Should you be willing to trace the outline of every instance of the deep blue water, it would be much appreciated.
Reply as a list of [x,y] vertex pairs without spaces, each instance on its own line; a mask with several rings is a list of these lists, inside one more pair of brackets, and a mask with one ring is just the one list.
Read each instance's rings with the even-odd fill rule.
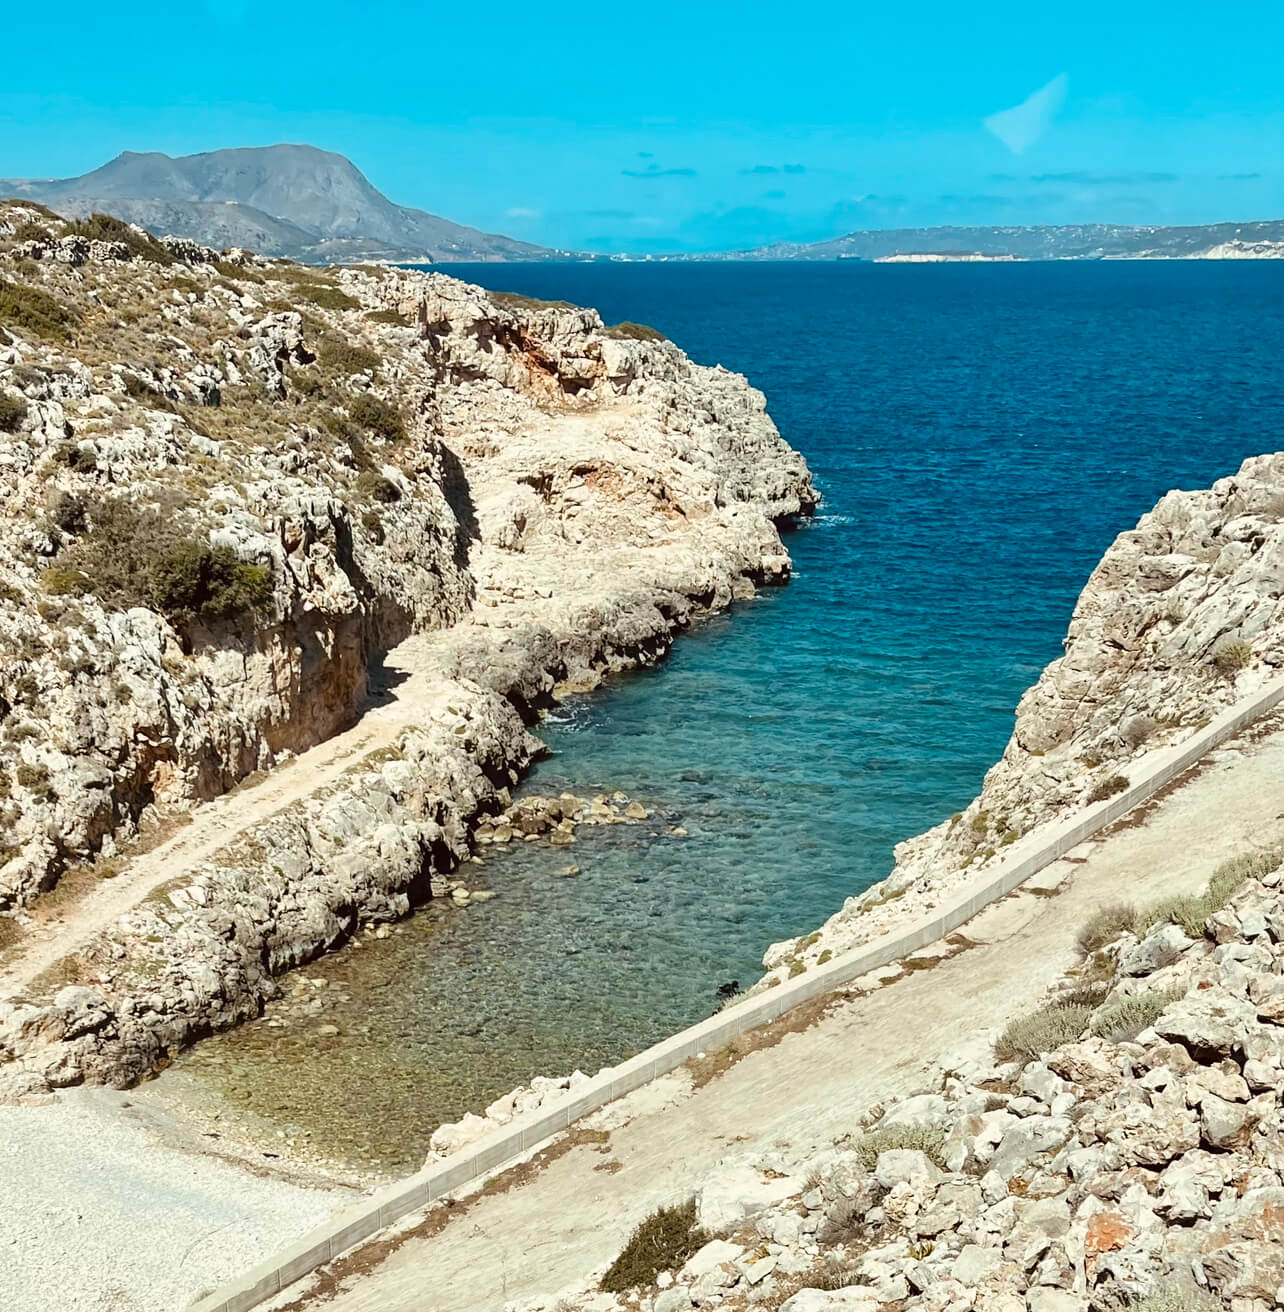
[[[359,1085],[342,1096],[345,1107],[413,1137],[539,1072],[594,1068],[708,1013],[722,980],[752,981],[767,943],[814,927],[852,894],[890,871],[892,847],[966,804],[1009,737],[1016,700],[1058,650],[1076,595],[1107,545],[1169,488],[1204,486],[1280,443],[1284,401],[1284,264],[1244,262],[907,266],[784,264],[450,266],[446,271],[493,288],[597,306],[608,320],[654,324],[699,360],[744,372],[763,391],[782,434],[806,455],[825,499],[818,521],[788,536],[796,580],[683,636],[662,668],[623,678],[570,706],[542,731],[553,752],[524,787],[529,792],[621,789],[659,811],[665,825],[589,831],[567,852],[526,844],[469,876],[501,894],[486,905],[417,917],[398,938],[323,967],[357,999],[333,1058],[302,1042],[297,1067],[279,1063],[286,1105],[305,1086]],[[374,1085],[403,1092],[412,1113],[372,1102]],[[368,972],[395,974],[399,988],[372,992],[361,984]],[[578,879],[550,877],[570,860],[582,867]],[[221,1043],[253,1046],[252,1029]],[[685,840],[656,832],[680,822]]]

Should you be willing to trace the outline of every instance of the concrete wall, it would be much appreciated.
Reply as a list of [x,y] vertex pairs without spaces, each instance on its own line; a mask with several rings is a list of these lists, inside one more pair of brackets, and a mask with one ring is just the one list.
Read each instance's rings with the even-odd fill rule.
[[727,1009],[651,1047],[563,1098],[503,1127],[482,1140],[353,1206],[229,1285],[201,1300],[192,1312],[244,1312],[385,1227],[516,1159],[590,1112],[673,1069],[698,1053],[715,1051],[743,1033],[767,1023],[801,1003],[935,942],[1088,838],[1142,804],[1223,741],[1284,700],[1284,679],[1277,679],[1223,713],[1183,743],[1151,752],[1134,767],[1129,789],[1058,824],[1043,826],[1007,849],[1002,861],[956,891],[933,918],[916,923],[898,934],[839,957]]

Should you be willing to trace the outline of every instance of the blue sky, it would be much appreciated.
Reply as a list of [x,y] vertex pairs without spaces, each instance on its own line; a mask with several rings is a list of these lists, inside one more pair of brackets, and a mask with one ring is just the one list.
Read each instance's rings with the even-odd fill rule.
[[125,15],[107,5],[61,3],[54,26],[40,7],[16,6],[6,17],[6,46],[31,58],[9,58],[0,92],[0,176],[63,176],[88,170],[125,149],[182,152],[299,140],[345,153],[393,200],[541,243],[599,250],[713,249],[825,237],[862,227],[1100,221],[1174,223],[1284,217],[1284,0],[1232,12],[1176,0],[1161,8],[1115,3],[861,4],[654,3],[579,7],[389,3],[356,6],[317,0],[303,8],[211,0]]

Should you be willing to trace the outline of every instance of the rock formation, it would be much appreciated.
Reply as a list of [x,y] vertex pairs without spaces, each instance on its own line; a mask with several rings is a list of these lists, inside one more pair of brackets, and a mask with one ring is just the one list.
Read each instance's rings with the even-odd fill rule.
[[1020,701],[1013,733],[999,762],[987,773],[981,794],[960,814],[895,848],[895,868],[888,879],[852,899],[816,933],[773,946],[764,958],[773,978],[877,937],[936,902],[942,892],[1000,857],[1009,843],[1121,788],[1144,753],[1190,736],[1217,712],[1255,689],[1284,665],[1284,603],[1279,582],[1284,565],[1284,454],[1257,456],[1207,490],[1168,493],[1131,531],[1120,534],[1093,572],[1076,605],[1061,657],[1049,665]]
[[558,689],[592,687],[605,673],[656,659],[691,619],[789,574],[776,523],[809,510],[816,499],[803,461],[781,441],[758,394],[737,375],[696,365],[650,329],[605,327],[593,311],[492,294],[436,274],[374,268],[314,270],[154,237],[102,216],[71,225],[35,207],[0,207],[0,638],[0,970],[22,954],[24,932],[61,879],[128,878],[137,851],[156,825],[345,728],[371,700],[393,704],[393,730],[324,792],[239,834],[197,870],[183,869],[0,1013],[0,1075],[11,1092],[86,1079],[128,1081],[188,1038],[253,1013],[272,990],[272,974],[341,940],[366,918],[401,915],[469,853],[473,825],[508,805],[507,789],[537,746],[526,728]]

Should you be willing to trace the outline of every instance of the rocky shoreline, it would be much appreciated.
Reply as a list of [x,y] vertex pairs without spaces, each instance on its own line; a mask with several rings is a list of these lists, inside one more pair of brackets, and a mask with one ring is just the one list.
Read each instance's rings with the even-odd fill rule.
[[1284,663],[1284,608],[1277,581],[1284,556],[1284,453],[1254,457],[1209,489],[1169,492],[1135,527],[1119,535],[1090,577],[1076,605],[1065,641],[1065,654],[1047,667],[1017,706],[1015,728],[1001,759],[987,772],[981,793],[962,811],[925,833],[896,845],[894,870],[887,878],[854,897],[814,932],[770,946],[760,989],[929,914],[945,895],[1000,860],[1009,844],[1127,787],[1130,772],[1149,751],[1186,740],[1216,713],[1261,687]]
[[[173,869],[130,913],[112,920],[0,1007],[0,1090],[12,1098],[81,1081],[127,1084],[190,1040],[254,1014],[275,991],[274,975],[431,896],[451,893],[448,878],[494,821],[538,745],[528,728],[558,690],[591,687],[607,674],[657,660],[690,622],[789,574],[776,525],[811,511],[817,501],[804,462],[781,441],[758,394],[736,375],[695,365],[658,335],[605,329],[594,312],[491,295],[439,275],[392,270],[306,270],[110,230],[96,239],[25,206],[0,214],[0,271],[8,260],[43,318],[5,326],[0,382],[15,432],[6,442],[2,643],[11,648],[0,759],[15,799],[14,838],[0,867],[10,972],[46,890],[73,862],[126,882],[133,863],[112,857],[157,802],[183,807],[329,737],[364,707],[378,746],[359,754],[344,777],[286,812],[238,831],[192,870]],[[122,515],[152,516],[159,505],[190,534],[147,568],[152,592],[133,598],[119,579],[98,577],[93,553]],[[175,610],[172,581],[183,560],[197,562],[203,591]],[[183,369],[154,366],[146,350],[165,336]]]

